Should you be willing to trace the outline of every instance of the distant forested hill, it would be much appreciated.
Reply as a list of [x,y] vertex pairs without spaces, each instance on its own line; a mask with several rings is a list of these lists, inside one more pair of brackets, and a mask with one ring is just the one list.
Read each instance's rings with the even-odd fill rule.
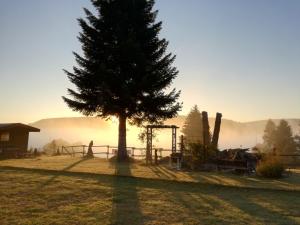
[[[29,124],[41,129],[40,133],[31,134],[30,139],[29,147],[41,147],[48,142],[54,139],[63,139],[72,143],[79,142],[88,144],[90,140],[93,140],[96,145],[117,145],[117,137],[118,126],[117,122],[111,121],[106,121],[100,118],[90,117],[79,117],[77,118],[61,118],[45,119]],[[223,149],[243,146],[244,147],[252,147],[257,143],[261,142],[261,139],[265,125],[268,120],[257,121],[242,123],[231,120],[223,119],[222,122],[219,146]],[[153,144],[158,147],[170,148],[171,142],[171,132],[167,130],[159,131],[156,139]],[[142,129],[139,128],[128,126],[128,146],[142,147],[146,145],[140,142],[137,138]],[[186,116],[177,116],[179,117],[166,121],[166,124],[173,124],[182,127]],[[292,127],[294,133],[299,133],[300,127],[299,128],[300,119],[286,119]],[[210,123],[211,131],[213,131],[214,123],[214,118],[210,118]],[[278,124],[279,120],[273,120]]]

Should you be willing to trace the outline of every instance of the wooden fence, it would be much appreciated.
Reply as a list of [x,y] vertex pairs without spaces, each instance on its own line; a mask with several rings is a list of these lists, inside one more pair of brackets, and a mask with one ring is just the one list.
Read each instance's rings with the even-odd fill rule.
[[277,156],[279,160],[285,167],[290,168],[300,168],[300,154],[288,154],[290,155],[286,154],[287,155],[282,154]]
[[[97,145],[99,146],[94,146],[92,147],[93,153],[96,157],[98,156],[99,157],[108,159],[112,157],[117,155],[117,151],[118,147],[114,146],[106,145]],[[84,157],[87,153],[88,149],[88,145],[78,145],[74,146],[62,146],[61,150],[59,154],[75,156],[80,155]],[[129,156],[135,158],[142,159],[146,158],[146,148],[128,147],[127,148],[127,152]],[[171,149],[156,148],[158,149],[153,148],[156,153],[156,154],[152,156],[155,157],[156,155],[156,159],[160,159],[172,153]],[[169,154],[164,154],[164,152],[169,153],[171,153]]]

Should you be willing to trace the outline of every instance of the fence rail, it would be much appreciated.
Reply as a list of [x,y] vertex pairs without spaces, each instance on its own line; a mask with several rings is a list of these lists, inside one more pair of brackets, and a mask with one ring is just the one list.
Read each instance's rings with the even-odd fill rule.
[[[118,147],[117,146],[103,145],[96,145],[92,147],[93,153],[94,155],[99,156],[106,156],[107,159],[116,155]],[[75,145],[73,146],[62,146],[60,153],[60,154],[67,155],[75,156],[77,154],[84,156],[87,154],[88,146],[86,145]],[[134,158],[146,158],[146,148],[134,147],[126,147],[128,155]],[[162,158],[169,154],[163,154],[167,152],[170,153],[173,151],[170,149],[156,148],[152,148],[155,150],[153,151],[157,151],[157,156],[158,158]]]
[[285,166],[289,168],[300,168],[300,154],[293,154],[289,155],[278,155],[278,157],[281,163]]

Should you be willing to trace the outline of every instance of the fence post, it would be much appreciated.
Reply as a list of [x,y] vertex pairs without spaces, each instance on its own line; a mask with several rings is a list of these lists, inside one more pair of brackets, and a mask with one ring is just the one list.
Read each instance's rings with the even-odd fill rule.
[[109,145],[107,145],[107,161],[109,158]]
[[158,156],[157,151],[159,150],[155,149],[155,165],[159,164],[158,163]]
[[181,135],[180,138],[180,153],[183,153],[184,151],[184,135]]

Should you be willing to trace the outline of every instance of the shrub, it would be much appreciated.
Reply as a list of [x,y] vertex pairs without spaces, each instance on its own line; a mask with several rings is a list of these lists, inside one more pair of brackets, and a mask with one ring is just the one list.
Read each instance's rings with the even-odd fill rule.
[[258,165],[256,169],[258,175],[267,178],[281,178],[285,169],[284,168],[283,164],[278,161],[277,159],[273,158],[267,158],[269,159],[262,160]]
[[184,166],[185,166],[193,170],[195,169],[199,169],[203,164],[208,163],[213,160],[216,156],[216,150],[215,150],[211,148],[205,148],[202,144],[196,143],[189,143],[187,147],[184,152]]

